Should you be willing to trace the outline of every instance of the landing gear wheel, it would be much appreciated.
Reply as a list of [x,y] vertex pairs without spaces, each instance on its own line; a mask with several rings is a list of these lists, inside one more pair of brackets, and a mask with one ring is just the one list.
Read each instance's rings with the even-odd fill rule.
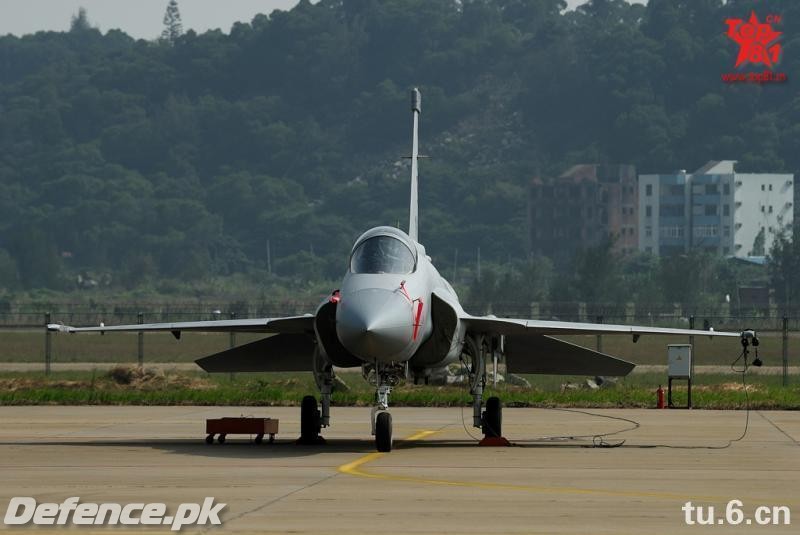
[[213,444],[214,439],[214,435],[212,434],[210,434],[206,436],[205,441],[206,444]]
[[482,423],[483,421],[482,430],[483,434],[487,437],[502,437],[502,407],[498,397],[491,397],[487,399],[486,408],[483,414]]
[[390,452],[392,448],[392,418],[391,414],[385,411],[382,411],[377,414],[375,431],[376,431],[375,437],[377,450],[380,452]]
[[321,418],[316,399],[314,396],[305,396],[301,403],[301,434],[299,442],[305,444],[314,444],[319,442],[321,427]]
[[226,440],[226,435],[224,434],[220,434],[217,439],[218,443],[220,444],[224,444]]
[[262,444],[264,436],[263,434],[259,434],[257,435],[256,435],[254,440],[255,444]]

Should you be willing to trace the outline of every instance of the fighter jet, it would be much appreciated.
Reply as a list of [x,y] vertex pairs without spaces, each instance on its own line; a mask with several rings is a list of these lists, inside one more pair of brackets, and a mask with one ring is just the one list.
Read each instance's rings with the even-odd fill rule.
[[[83,327],[50,324],[49,330],[72,333],[131,331],[135,332],[170,331],[178,340],[183,332],[228,332],[271,333],[268,337],[197,360],[198,366],[209,372],[313,372],[321,399],[308,395],[301,402],[301,443],[321,442],[320,430],[331,425],[330,407],[334,381],[334,368],[361,368],[363,375],[376,389],[376,402],[369,416],[377,451],[392,450],[392,417],[388,409],[392,388],[405,380],[425,384],[432,373],[457,362],[464,366],[472,399],[473,425],[489,438],[502,436],[502,416],[500,400],[494,396],[482,403],[488,364],[505,357],[507,373],[625,376],[635,367],[632,363],[555,338],[560,335],[591,334],[628,335],[637,340],[640,335],[697,335],[699,331],[653,327],[502,318],[473,316],[464,311],[452,286],[439,274],[418,237],[418,134],[422,95],[416,88],[411,91],[412,135],[410,211],[408,232],[386,225],[367,230],[355,241],[341,286],[321,302],[314,314],[289,317]],[[737,333],[704,332],[714,336],[741,336]]]

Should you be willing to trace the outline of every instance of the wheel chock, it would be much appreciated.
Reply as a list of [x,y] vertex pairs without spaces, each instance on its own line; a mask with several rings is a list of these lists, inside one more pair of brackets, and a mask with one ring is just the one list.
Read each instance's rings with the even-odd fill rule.
[[485,436],[478,444],[478,446],[485,447],[510,447],[511,443],[504,437],[495,437]]

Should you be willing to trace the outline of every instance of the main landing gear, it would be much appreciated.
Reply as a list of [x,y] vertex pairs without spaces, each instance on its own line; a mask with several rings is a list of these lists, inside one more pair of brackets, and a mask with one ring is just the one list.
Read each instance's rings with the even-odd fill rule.
[[319,350],[315,350],[313,358],[313,365],[315,381],[321,394],[321,410],[314,396],[304,396],[301,405],[301,433],[297,444],[324,444],[325,440],[320,434],[322,428],[330,426],[330,406],[334,380],[335,376],[332,365],[323,358]]
[[478,338],[471,336],[466,336],[464,343],[464,351],[462,355],[462,361],[468,373],[470,390],[473,400],[473,426],[481,429],[484,437],[478,445],[487,446],[507,446],[511,444],[502,436],[502,406],[498,397],[489,397],[486,402],[486,409],[482,410],[483,395],[487,379],[486,364],[487,344],[482,336]]

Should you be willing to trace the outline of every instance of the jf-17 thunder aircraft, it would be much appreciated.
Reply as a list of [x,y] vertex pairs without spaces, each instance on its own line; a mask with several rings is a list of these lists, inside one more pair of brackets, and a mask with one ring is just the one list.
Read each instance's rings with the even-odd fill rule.
[[[376,388],[376,403],[370,415],[372,433],[378,451],[392,450],[392,416],[388,410],[391,389],[406,379],[420,384],[449,365],[462,362],[472,398],[473,424],[488,437],[500,437],[502,421],[501,404],[497,397],[488,398],[483,409],[483,394],[487,379],[487,365],[503,355],[508,373],[626,376],[636,365],[553,337],[560,335],[590,334],[629,335],[636,341],[641,334],[692,335],[699,331],[653,327],[499,318],[492,316],[476,317],[464,311],[452,286],[438,273],[418,236],[418,128],[421,111],[421,93],[413,88],[411,95],[413,124],[412,131],[410,214],[408,232],[385,225],[366,230],[355,242],[341,286],[321,302],[314,314],[288,317],[82,327],[50,324],[48,330],[73,333],[129,331],[133,332],[170,331],[178,340],[183,332],[237,332],[273,334],[268,337],[196,360],[200,367],[209,372],[312,372],[322,400],[307,395],[301,402],[301,443],[323,442],[320,429],[330,426],[331,395],[335,384],[334,368],[361,368],[364,378]],[[716,336],[741,336],[737,333],[705,331]]]

